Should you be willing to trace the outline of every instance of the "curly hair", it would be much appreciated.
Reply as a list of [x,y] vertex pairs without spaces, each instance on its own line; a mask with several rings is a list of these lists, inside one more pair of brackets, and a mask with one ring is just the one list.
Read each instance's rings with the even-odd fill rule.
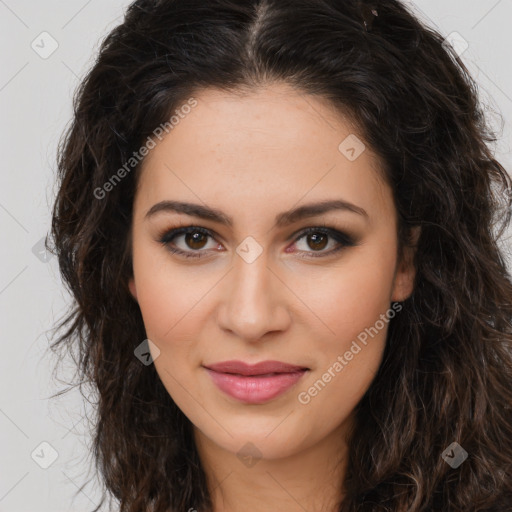
[[[485,118],[476,85],[461,59],[438,32],[428,27],[397,0],[376,3],[352,0],[140,0],[129,5],[124,20],[102,41],[97,59],[75,93],[73,118],[58,147],[58,191],[53,210],[51,237],[65,284],[74,302],[55,329],[63,331],[50,347],[59,355],[72,354],[77,369],[75,385],[90,386],[96,396],[93,444],[94,459],[104,485],[102,499],[118,500],[121,512],[212,510],[212,503],[193,438],[191,424],[166,391],[154,367],[142,365],[133,352],[146,336],[140,309],[129,292],[128,281],[133,274],[130,230],[140,162],[105,194],[98,193],[141,144],[188,98],[209,87],[235,94],[282,81],[300,92],[327,99],[334,108],[355,121],[366,143],[384,162],[382,171],[392,190],[398,214],[400,248],[410,243],[410,227],[422,226],[414,261],[417,270],[413,294],[402,303],[402,312],[390,322],[382,364],[369,389],[356,407],[356,426],[352,435],[341,512],[512,511],[512,283],[499,243],[511,219],[512,182],[489,148],[497,139]],[[469,454],[468,459],[455,470],[443,460],[442,452],[456,440]]]

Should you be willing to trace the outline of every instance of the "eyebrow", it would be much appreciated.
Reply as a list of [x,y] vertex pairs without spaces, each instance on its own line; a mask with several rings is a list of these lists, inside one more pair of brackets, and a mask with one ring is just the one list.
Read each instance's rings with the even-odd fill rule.
[[[275,219],[275,227],[282,227],[306,218],[317,216],[335,210],[354,213],[369,219],[368,213],[362,208],[349,202],[342,200],[327,200],[320,202],[307,204],[278,214]],[[233,219],[223,212],[217,209],[197,204],[175,201],[166,200],[153,205],[145,215],[146,220],[161,212],[169,212],[180,213],[212,221],[229,227],[233,227]]]

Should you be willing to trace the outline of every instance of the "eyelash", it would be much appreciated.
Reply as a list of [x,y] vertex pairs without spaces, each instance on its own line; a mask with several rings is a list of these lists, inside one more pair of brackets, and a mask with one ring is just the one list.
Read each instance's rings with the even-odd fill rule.
[[[347,247],[351,247],[357,245],[356,240],[351,236],[338,230],[325,226],[311,227],[299,232],[298,236],[294,239],[294,243],[312,233],[316,234],[320,233],[331,237],[342,246],[324,253],[317,254],[312,254],[308,256],[299,255],[300,258],[308,259],[313,258],[326,257],[338,252]],[[204,250],[187,252],[180,249],[174,248],[169,245],[173,239],[179,236],[197,232],[214,238],[213,234],[210,230],[196,226],[185,226],[165,231],[159,237],[159,241],[168,251],[181,257],[199,259],[205,257]]]

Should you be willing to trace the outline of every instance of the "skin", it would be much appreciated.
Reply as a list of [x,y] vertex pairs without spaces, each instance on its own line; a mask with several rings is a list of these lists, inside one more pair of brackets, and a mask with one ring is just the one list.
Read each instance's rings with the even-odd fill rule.
[[[403,301],[412,293],[415,273],[409,248],[404,261],[397,261],[397,215],[390,187],[379,177],[379,160],[368,147],[352,162],[337,148],[347,136],[358,131],[323,99],[304,95],[285,85],[271,85],[243,96],[207,89],[194,96],[199,103],[145,158],[134,205],[132,244],[134,277],[128,285],[140,307],[148,337],[160,351],[153,364],[169,394],[192,423],[199,454],[208,479],[215,512],[284,510],[291,511],[333,511],[343,497],[341,482],[346,470],[346,455],[354,409],[370,385],[382,361],[388,323],[362,349],[306,405],[298,400],[299,393],[307,391],[350,347],[359,334],[374,324],[390,309],[392,301]],[[274,359],[310,369],[290,390],[264,404],[245,404],[219,391],[202,365],[234,359],[252,363]],[[365,209],[368,217],[346,210],[336,210],[275,228],[274,221],[278,214],[303,204],[339,198]],[[219,209],[233,219],[233,227],[181,213],[165,211],[145,219],[150,207],[163,200],[191,202]],[[185,251],[206,254],[202,259],[187,259],[171,253],[158,239],[163,233],[179,226],[199,226],[210,230],[213,234],[196,240],[179,234],[171,243]],[[355,236],[358,245],[328,254],[340,244],[330,236],[319,241],[300,234],[305,228],[325,226]],[[235,252],[250,235],[264,251],[250,264]],[[256,450],[251,465],[236,454]]]

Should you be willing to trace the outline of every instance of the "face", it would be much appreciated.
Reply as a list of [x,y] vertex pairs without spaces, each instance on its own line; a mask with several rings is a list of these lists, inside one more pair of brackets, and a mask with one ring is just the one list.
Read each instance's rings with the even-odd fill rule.
[[[402,301],[411,294],[415,272],[409,263],[397,261],[397,217],[390,187],[379,178],[379,161],[368,147],[364,148],[355,128],[326,102],[277,84],[243,97],[209,89],[195,96],[197,104],[146,157],[135,199],[132,230],[133,276],[128,287],[140,307],[148,338],[153,344],[154,365],[167,391],[194,426],[195,436],[235,454],[250,442],[265,459],[290,456],[331,438],[349,425],[354,408],[369,387],[381,363],[389,320],[400,313],[391,307],[393,301]],[[277,361],[291,366],[244,368],[229,366],[212,371],[214,364],[236,360],[251,365],[265,361]]]

